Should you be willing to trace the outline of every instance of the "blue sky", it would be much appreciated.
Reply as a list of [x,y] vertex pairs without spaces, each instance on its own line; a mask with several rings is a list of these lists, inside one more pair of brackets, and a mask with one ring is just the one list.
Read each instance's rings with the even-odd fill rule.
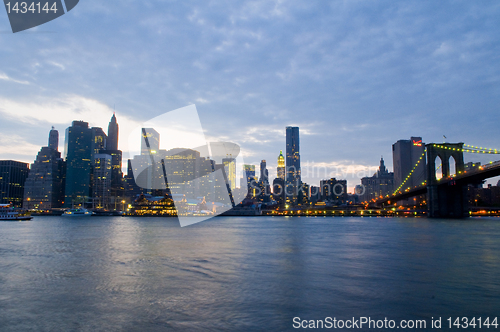
[[[12,35],[6,12],[0,9],[0,158],[32,162],[39,148],[46,143],[48,132],[53,124],[60,132],[62,148],[65,128],[74,120],[88,120],[92,125],[106,128],[114,106],[121,128],[120,147],[125,149],[128,134],[136,124],[180,107],[196,104],[206,136],[238,143],[246,150],[245,162],[257,164],[265,158],[273,176],[279,151],[285,148],[285,126],[296,125],[301,129],[301,162],[343,172],[351,187],[358,183],[357,177],[373,171],[382,155],[392,170],[391,145],[398,140],[422,135],[424,142],[442,142],[445,134],[450,142],[461,142],[493,148],[500,148],[500,1],[284,1],[181,1],[81,0],[78,6],[66,15],[34,29]],[[491,159],[475,155],[466,157],[466,161],[487,161]],[[322,176],[309,176],[306,181],[316,185]]]

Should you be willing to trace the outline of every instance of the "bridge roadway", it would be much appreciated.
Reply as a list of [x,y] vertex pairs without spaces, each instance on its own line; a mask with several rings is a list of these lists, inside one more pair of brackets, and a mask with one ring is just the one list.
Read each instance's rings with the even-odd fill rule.
[[[487,164],[475,169],[450,177],[441,179],[439,182],[439,186],[452,185],[464,186],[473,183],[477,183],[491,177],[500,176],[500,161],[497,161],[490,164]],[[397,194],[392,196],[379,199],[374,203],[377,205],[383,205],[389,202],[393,203],[402,200],[412,197],[422,195],[427,193],[427,185],[419,186],[408,191]]]

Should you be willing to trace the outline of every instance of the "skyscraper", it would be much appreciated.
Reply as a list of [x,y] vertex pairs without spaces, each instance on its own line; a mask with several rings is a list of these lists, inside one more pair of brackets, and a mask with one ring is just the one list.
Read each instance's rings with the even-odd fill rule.
[[99,151],[99,154],[105,154],[111,156],[111,172],[110,195],[111,199],[116,200],[124,194],[123,178],[122,167],[122,151],[118,149],[119,129],[117,121],[115,114],[113,114],[108,126],[108,132],[105,149]]
[[379,170],[371,177],[365,177],[361,179],[361,186],[358,193],[360,194],[361,201],[368,201],[372,199],[376,199],[380,197],[380,196],[384,197],[393,193],[394,189],[394,173],[387,171],[383,158],[381,158],[380,163]]
[[300,187],[301,183],[300,154],[299,151],[300,140],[299,142],[299,127],[286,127],[286,192],[287,202],[293,204],[297,203],[298,188]]
[[247,184],[250,185],[250,182],[255,179],[255,165],[243,165],[243,173],[246,178]]
[[52,128],[50,132],[49,133],[48,147],[53,150],[58,151],[59,138],[59,134],[57,130],[52,126]]
[[93,162],[93,178],[92,187],[93,191],[92,196],[95,207],[100,208],[108,209],[111,202],[112,159],[111,155],[107,154],[95,154]]
[[411,176],[404,185],[403,190],[409,187],[412,188],[422,184],[426,179],[426,164],[424,150],[425,152],[425,145],[422,141],[422,137],[411,137],[411,140],[399,140],[392,146],[393,154],[394,184],[394,188],[397,189],[405,180],[420,159],[420,162]]
[[284,180],[285,178],[285,159],[282,153],[282,150],[280,150],[280,154],[278,157],[277,176],[279,178]]
[[261,160],[260,167],[260,177],[259,182],[264,183],[268,183],[268,173],[266,160]]
[[48,147],[42,147],[31,167],[30,173],[25,183],[23,207],[27,209],[33,209],[46,210],[60,207],[64,198],[63,191],[64,167],[64,163],[58,148],[58,131],[52,127],[49,136]]
[[233,158],[228,158],[230,157],[226,158],[223,158],[222,161],[223,164],[225,169],[225,174],[227,175],[227,179],[229,183],[231,191],[235,190],[236,186],[236,160]]
[[92,134],[92,145],[91,143],[92,156],[93,156],[100,153],[100,152],[106,148],[107,142],[107,136],[104,132],[102,128],[98,127],[93,127],[91,128]]
[[[246,182],[248,191],[248,195],[253,196],[257,190],[258,184],[257,186],[257,181],[255,175],[255,165],[249,165],[245,164],[244,166],[243,164],[243,177],[242,182],[243,184],[245,180]],[[244,187],[243,185],[240,186]]]
[[113,115],[109,123],[108,128],[108,138],[106,146],[106,150],[118,150],[119,128],[115,114],[114,112]]
[[29,173],[29,165],[26,163],[10,160],[0,160],[0,204],[6,204],[11,203],[17,207],[21,207],[23,202],[24,186]]
[[[98,137],[96,143],[93,134],[93,130],[89,128],[88,123],[83,121],[73,121],[72,126],[66,129],[65,151],[66,163],[65,207],[70,207],[74,204],[83,204],[90,195],[90,187],[91,167],[95,148],[104,142],[100,141],[102,137]],[[98,131],[94,131],[99,135]]]
[[141,155],[144,155],[148,156],[151,154],[156,154],[159,150],[159,148],[160,136],[158,132],[152,128],[142,128],[141,151]]

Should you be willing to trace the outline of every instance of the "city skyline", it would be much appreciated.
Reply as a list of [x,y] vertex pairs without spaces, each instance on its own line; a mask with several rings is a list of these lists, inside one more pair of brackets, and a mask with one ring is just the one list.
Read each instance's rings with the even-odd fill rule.
[[[320,181],[329,178],[347,179],[347,192],[352,194],[356,193],[356,187],[361,183],[363,178],[375,176],[379,169],[379,165],[375,166],[345,165],[336,165],[316,164],[309,161],[305,161],[305,172],[307,180],[302,182],[313,186],[319,184]],[[121,165],[119,169],[125,175],[127,171],[127,160],[134,158],[125,151],[121,151],[120,145],[117,146],[121,156],[114,155],[114,164],[118,164],[118,157],[120,157]],[[278,158],[274,157],[267,165],[268,176],[271,180],[278,177]],[[101,127],[95,127],[90,125],[91,122],[80,120],[75,120],[72,122],[83,123],[87,123],[89,129],[96,130],[106,137],[103,142],[103,151],[107,154],[106,150],[110,145],[108,136],[104,132]],[[466,154],[464,158],[471,162],[487,163],[495,158],[490,156],[476,155],[471,156]],[[113,112],[111,118],[108,122],[108,132],[112,132],[114,136],[118,136],[118,126],[116,112]],[[60,140],[57,138],[58,144],[53,142],[48,144],[57,144],[58,150],[62,150],[62,157],[66,157],[67,150],[64,143],[67,138]],[[421,137],[412,137],[410,139],[404,138],[400,139],[392,144],[392,149],[401,142],[410,142],[415,139],[419,139],[420,145],[425,145]],[[144,129],[155,133],[156,137],[154,141],[157,150],[160,149],[160,137],[154,128],[146,128]],[[384,159],[390,160],[390,164],[385,166],[389,172],[394,172],[393,164],[394,150],[392,154]],[[257,173],[261,174],[260,165],[264,159],[255,162],[250,158],[251,162],[245,162],[245,164],[252,164],[256,169]],[[496,185],[500,181],[500,177],[495,177],[487,180],[486,184]],[[283,139],[286,150],[286,134],[287,128],[299,128],[297,127],[285,126]],[[115,146],[115,141],[123,142],[126,140],[112,139],[111,145]],[[36,159],[35,155],[31,161],[15,160],[30,164]],[[52,132],[58,132],[53,125],[49,135],[49,141]],[[405,170],[408,171],[408,167],[413,166],[413,164],[409,162]],[[99,149],[93,151],[98,154]],[[115,173],[119,168],[115,167]],[[269,152],[264,152],[263,154],[269,154]],[[233,189],[236,185],[232,184]],[[71,126],[65,129],[67,131]],[[7,160],[13,160],[15,159],[4,159]]]
[[[4,147],[0,153],[0,158],[32,162],[50,126],[63,130],[75,119],[89,120],[91,126],[104,128],[115,110],[120,118],[120,149],[126,150],[125,138],[136,124],[170,110],[196,103],[208,137],[221,137],[247,147],[249,154],[246,161],[257,164],[265,158],[271,176],[276,170],[276,153],[285,149],[282,139],[286,125],[301,127],[302,159],[316,165],[376,168],[381,154],[388,160],[393,142],[413,136],[422,136],[425,142],[441,142],[444,134],[449,141],[496,148],[500,137],[495,125],[499,119],[498,69],[496,57],[500,39],[497,33],[499,6],[495,3],[329,3],[245,2],[220,5],[153,2],[155,6],[117,3],[112,15],[101,2],[87,1],[78,5],[78,9],[31,31],[0,36],[0,55],[5,63],[17,63],[0,69],[0,114],[2,118],[0,142]],[[10,30],[6,19],[0,23],[2,31]],[[100,34],[99,41],[86,38],[87,34]],[[45,31],[57,31],[57,38],[52,38]],[[138,16],[132,21],[125,19],[132,13]],[[349,179],[349,188],[360,181]],[[158,15],[158,11],[172,13],[166,16]],[[71,77],[80,78],[66,84]]]

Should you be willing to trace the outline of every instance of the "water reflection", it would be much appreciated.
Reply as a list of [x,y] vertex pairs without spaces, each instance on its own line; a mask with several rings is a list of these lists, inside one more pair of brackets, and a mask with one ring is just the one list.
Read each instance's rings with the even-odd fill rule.
[[0,223],[0,330],[166,330],[292,330],[293,316],[316,320],[332,315],[343,319],[355,316],[388,317],[392,319],[429,319],[436,316],[493,316],[500,305],[500,284],[497,277],[500,273],[500,224],[497,220],[433,221],[422,219],[360,218],[219,218],[187,228],[180,228],[176,220],[153,218],[92,218],[70,222],[61,218],[44,217],[24,223]]

